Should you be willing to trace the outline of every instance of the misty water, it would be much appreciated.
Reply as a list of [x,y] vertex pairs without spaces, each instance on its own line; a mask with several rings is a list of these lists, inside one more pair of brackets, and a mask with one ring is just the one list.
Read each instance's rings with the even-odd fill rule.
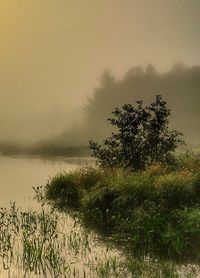
[[[121,253],[112,246],[104,242],[93,232],[87,230],[79,224],[79,220],[65,213],[57,212],[53,212],[47,207],[45,212],[47,221],[52,222],[57,218],[58,223],[56,235],[53,239],[57,256],[56,263],[51,270],[46,262],[46,258],[41,258],[41,268],[39,262],[35,266],[27,265],[27,260],[22,242],[27,231],[21,230],[16,236],[13,232],[13,220],[9,222],[10,227],[2,228],[5,225],[1,223],[0,238],[1,236],[0,257],[1,264],[0,271],[0,277],[4,278],[9,277],[74,277],[125,277],[129,277],[129,274],[124,267],[124,258]],[[28,212],[31,217],[34,215],[33,211],[39,214],[43,209],[37,201],[33,199],[34,195],[33,187],[44,185],[49,178],[61,172],[74,170],[82,165],[94,163],[89,159],[83,159],[79,158],[46,160],[38,158],[16,157],[6,157],[0,156],[0,201],[1,217],[5,212],[4,207],[6,208],[8,217],[15,214],[15,219],[22,217],[22,212]],[[8,247],[2,238],[6,236],[13,238],[12,242],[13,246]],[[38,241],[36,232],[33,237],[31,234],[31,240]],[[16,209],[11,206],[15,202]],[[30,231],[31,224],[28,223]]]
[[20,157],[8,157],[0,156],[0,202],[1,206],[9,205],[10,201],[14,201],[21,207],[26,208],[24,207],[30,208],[35,206],[36,204],[33,199],[33,191],[32,187],[40,186],[45,184],[48,179],[53,176],[60,172],[73,170],[75,169],[85,162],[87,162],[87,159],[84,160],[80,158],[74,159],[47,159]]

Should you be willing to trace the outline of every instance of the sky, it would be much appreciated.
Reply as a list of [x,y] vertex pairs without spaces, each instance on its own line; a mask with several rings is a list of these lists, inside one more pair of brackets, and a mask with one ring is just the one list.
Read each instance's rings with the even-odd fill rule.
[[145,66],[151,63],[160,71],[165,71],[169,69],[177,62],[182,62],[189,66],[200,64],[200,0],[27,0],[0,0],[0,140],[31,142],[50,136],[58,134],[67,128],[81,122],[83,116],[80,111],[86,102],[88,96],[92,94],[94,87],[98,85],[100,76],[105,69],[112,71],[118,78],[132,67],[139,65]]

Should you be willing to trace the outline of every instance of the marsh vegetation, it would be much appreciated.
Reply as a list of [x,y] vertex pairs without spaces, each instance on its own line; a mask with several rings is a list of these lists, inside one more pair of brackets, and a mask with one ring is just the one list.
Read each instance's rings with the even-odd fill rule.
[[9,208],[0,208],[0,245],[1,277],[80,277],[129,277],[129,272],[125,267],[124,260],[119,251],[108,246],[101,244],[97,236],[81,227],[77,220],[65,214],[58,213],[43,207],[39,210],[35,211],[23,211],[14,204],[16,203],[11,203]]
[[[168,167],[157,164],[149,166],[146,170],[135,172],[122,169],[115,169],[109,170],[94,168],[83,168],[74,172],[60,174],[50,179],[41,192],[38,187],[38,194],[54,206],[60,209],[68,209],[79,212],[80,221],[95,230],[106,236],[112,237],[114,241],[128,252],[129,256],[128,260],[132,266],[133,275],[139,267],[140,271],[145,271],[148,264],[145,263],[145,258],[151,265],[151,267],[160,269],[161,265],[166,267],[166,271],[172,274],[178,266],[183,265],[189,266],[190,264],[198,269],[199,258],[200,218],[200,171],[199,173],[200,164],[199,155],[187,154],[178,156],[176,166]],[[174,270],[170,269],[173,265]],[[165,277],[174,277],[172,276],[162,276]],[[137,267],[135,264],[137,260]]]

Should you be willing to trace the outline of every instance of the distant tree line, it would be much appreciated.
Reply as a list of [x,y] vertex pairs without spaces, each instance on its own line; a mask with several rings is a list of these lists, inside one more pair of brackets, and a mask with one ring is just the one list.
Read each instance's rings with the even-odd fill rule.
[[102,139],[109,135],[113,129],[106,120],[115,107],[120,107],[126,103],[134,104],[137,99],[143,99],[145,103],[151,102],[156,94],[161,94],[166,101],[173,112],[172,117],[171,124],[173,128],[177,128],[182,132],[183,132],[187,142],[196,141],[200,141],[200,127],[199,123],[200,113],[199,105],[200,101],[200,66],[187,67],[179,62],[172,69],[167,72],[161,73],[157,71],[151,64],[144,69],[139,66],[131,69],[120,79],[116,79],[109,71],[105,71],[101,77],[99,86],[95,90],[85,107],[86,119],[84,130],[86,139],[91,139],[96,138],[97,140]]

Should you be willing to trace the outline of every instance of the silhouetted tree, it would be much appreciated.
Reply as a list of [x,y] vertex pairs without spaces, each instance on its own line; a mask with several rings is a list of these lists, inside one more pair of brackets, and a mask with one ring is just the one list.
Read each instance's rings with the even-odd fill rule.
[[113,134],[105,140],[103,145],[93,141],[89,141],[89,147],[93,152],[94,157],[96,157],[99,164],[104,167],[127,167],[136,170],[145,168],[146,166],[156,162],[169,163],[173,161],[173,153],[179,144],[184,142],[179,138],[183,135],[178,131],[169,129],[169,122],[170,110],[166,107],[166,103],[159,94],[157,95],[155,101],[148,106],[144,107],[143,105],[143,101],[136,101],[136,107],[134,107],[130,104],[125,104],[121,109],[117,108],[112,112],[113,118],[108,119],[113,126],[117,127],[117,132]]

